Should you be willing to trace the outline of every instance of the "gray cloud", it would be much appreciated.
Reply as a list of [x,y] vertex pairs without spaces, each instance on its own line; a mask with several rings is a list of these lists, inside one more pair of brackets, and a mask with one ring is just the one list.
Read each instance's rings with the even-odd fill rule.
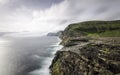
[[118,9],[120,6],[120,1],[118,0],[114,1],[116,0],[70,0],[68,1],[69,5],[66,12],[67,12],[68,16],[74,16],[70,18],[72,19],[70,20],[74,20],[75,22],[78,21],[95,20],[111,20],[120,19],[120,14],[119,16],[120,10]]
[[[30,31],[45,32],[54,31],[62,29],[64,29],[68,24],[78,22],[92,20],[116,20],[120,19],[120,9],[119,11],[120,4],[120,0],[11,0],[11,2],[6,0],[6,4],[4,1],[4,3],[0,5],[0,17],[1,15],[0,22],[0,30],[5,31],[5,30],[12,31],[26,31],[24,30]],[[11,30],[12,26],[14,28]]]
[[62,1],[64,0],[4,0],[6,1],[2,0],[0,1],[3,2],[4,2],[3,7],[6,7],[12,10],[17,8],[21,8],[19,7],[23,6],[30,9],[42,9],[49,8],[51,5],[56,3],[56,4],[61,2]]

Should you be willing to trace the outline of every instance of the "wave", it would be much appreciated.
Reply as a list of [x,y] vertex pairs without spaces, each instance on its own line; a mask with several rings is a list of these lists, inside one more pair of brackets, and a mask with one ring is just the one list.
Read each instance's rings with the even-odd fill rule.
[[[48,53],[51,49],[51,56],[49,57],[42,57],[44,59],[42,62],[41,64],[40,62],[41,68],[35,70],[29,73],[28,75],[50,75],[49,66],[50,66],[56,52],[62,48],[62,46],[58,44],[62,41],[60,39],[59,42],[55,43],[57,44],[52,45],[51,44],[49,48],[46,49],[49,50]],[[40,59],[41,57],[40,56],[34,55],[35,58]]]

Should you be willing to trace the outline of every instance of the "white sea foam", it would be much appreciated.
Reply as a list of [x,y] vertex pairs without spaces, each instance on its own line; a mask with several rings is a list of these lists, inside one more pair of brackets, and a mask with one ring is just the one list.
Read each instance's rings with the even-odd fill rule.
[[45,61],[43,61],[42,65],[41,63],[42,67],[41,68],[34,71],[29,74],[31,75],[50,75],[49,70],[49,65],[52,63],[50,63],[52,60],[52,58],[46,58]]
[[[59,39],[59,42],[55,44],[50,46],[52,49],[51,48],[52,52],[52,56],[50,57],[44,58],[46,59],[42,62],[41,66],[42,65],[40,69],[35,70],[29,73],[31,75],[50,75],[49,67],[54,57],[54,55],[57,51],[61,49],[62,47],[63,46],[59,45],[60,41]],[[40,58],[39,57],[35,55],[34,57]]]

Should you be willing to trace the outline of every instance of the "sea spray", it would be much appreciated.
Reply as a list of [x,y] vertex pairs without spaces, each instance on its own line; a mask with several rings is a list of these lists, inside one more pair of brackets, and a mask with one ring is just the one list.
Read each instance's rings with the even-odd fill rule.
[[[53,59],[56,52],[62,48],[62,47],[63,46],[58,44],[62,41],[59,39],[58,38],[58,42],[56,44],[48,46],[50,47],[45,50],[49,50],[47,51],[51,52],[50,55],[50,57],[45,57],[43,61],[41,61],[43,62],[39,64],[42,65],[41,68],[40,68],[29,73],[29,75],[50,75],[49,68],[49,67],[51,64]],[[38,59],[42,57],[36,56],[38,55],[33,56],[37,58]]]

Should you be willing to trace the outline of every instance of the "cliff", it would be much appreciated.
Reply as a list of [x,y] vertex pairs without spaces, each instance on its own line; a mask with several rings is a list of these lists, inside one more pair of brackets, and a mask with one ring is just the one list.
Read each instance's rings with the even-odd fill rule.
[[53,75],[120,75],[120,37],[120,21],[87,21],[89,22],[85,22],[73,24],[70,25],[63,31],[61,36],[60,37],[62,40],[61,44],[64,46],[62,49],[57,52],[54,58],[50,67],[51,73]]
[[46,35],[48,36],[60,36],[62,31],[58,31],[57,33],[51,32]]

